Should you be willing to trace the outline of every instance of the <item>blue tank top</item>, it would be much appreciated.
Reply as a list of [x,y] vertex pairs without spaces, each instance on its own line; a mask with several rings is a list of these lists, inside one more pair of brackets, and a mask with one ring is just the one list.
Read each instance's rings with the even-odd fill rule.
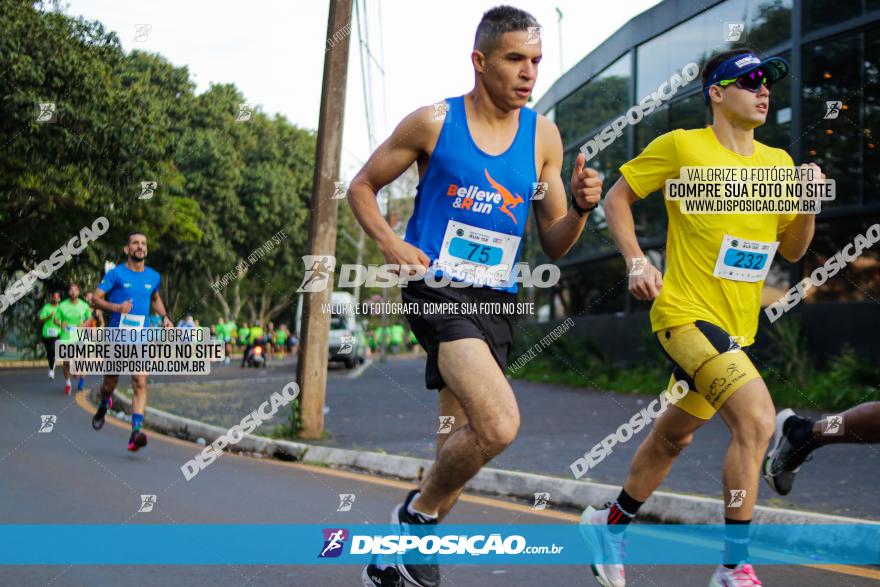
[[421,249],[429,258],[436,274],[445,273],[452,279],[468,281],[457,276],[454,271],[436,267],[449,267],[448,261],[489,266],[512,263],[509,278],[503,283],[488,285],[496,290],[515,293],[519,288],[514,279],[529,208],[537,179],[535,165],[535,136],[537,115],[531,108],[520,108],[518,129],[512,144],[504,153],[494,156],[486,154],[475,144],[469,131],[463,96],[446,99],[448,106],[440,135],[425,172],[418,185],[413,214],[408,222],[405,241]]

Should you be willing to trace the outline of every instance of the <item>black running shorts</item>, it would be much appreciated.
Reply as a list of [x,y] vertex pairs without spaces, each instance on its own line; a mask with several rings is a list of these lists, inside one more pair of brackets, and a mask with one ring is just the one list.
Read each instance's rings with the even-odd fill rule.
[[[502,371],[506,370],[508,354],[512,345],[513,327],[510,315],[503,311],[504,305],[516,302],[516,295],[483,287],[431,287],[420,281],[414,281],[401,291],[405,314],[415,337],[428,354],[426,368],[426,388],[438,390],[445,386],[438,365],[439,343],[468,338],[477,338],[485,341]],[[451,312],[436,312],[440,309],[451,309],[450,304],[468,305],[467,311]],[[502,311],[496,311],[499,306]]]

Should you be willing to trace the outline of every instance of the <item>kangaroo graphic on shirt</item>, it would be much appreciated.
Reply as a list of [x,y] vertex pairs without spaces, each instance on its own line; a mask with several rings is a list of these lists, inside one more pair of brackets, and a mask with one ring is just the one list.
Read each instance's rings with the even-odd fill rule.
[[502,196],[503,204],[500,209],[500,211],[508,215],[513,220],[514,224],[519,224],[513,214],[508,208],[508,206],[514,208],[525,201],[523,199],[518,193],[514,196],[509,190],[494,180],[489,174],[487,169],[484,169],[485,174],[489,182],[496,191]]

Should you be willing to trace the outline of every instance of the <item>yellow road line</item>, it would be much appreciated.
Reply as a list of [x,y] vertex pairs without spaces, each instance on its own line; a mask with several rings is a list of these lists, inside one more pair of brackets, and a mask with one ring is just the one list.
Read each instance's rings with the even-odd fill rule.
[[[262,459],[261,462],[276,466],[303,470],[356,481],[400,489],[411,489],[414,483],[392,479],[370,476],[361,473],[307,464],[282,461],[274,459]],[[529,506],[476,495],[461,494],[460,501],[526,514],[546,517],[560,520],[576,522],[580,521],[580,516],[575,514],[550,510],[532,510]],[[846,565],[822,565],[806,564],[801,566],[838,574],[856,576],[880,581],[880,570],[869,568]],[[195,443],[172,437],[151,430],[155,438],[164,442],[192,448]],[[86,399],[86,391],[76,393],[76,403],[87,412],[92,413],[96,407]],[[128,429],[130,425],[118,419],[108,411],[105,421],[120,428]],[[256,460],[251,457],[228,452],[223,457],[230,456],[241,459]]]
[[876,570],[872,568],[851,566],[849,565],[819,565],[807,564],[802,566],[834,573],[849,575],[872,579],[880,581],[880,570]]

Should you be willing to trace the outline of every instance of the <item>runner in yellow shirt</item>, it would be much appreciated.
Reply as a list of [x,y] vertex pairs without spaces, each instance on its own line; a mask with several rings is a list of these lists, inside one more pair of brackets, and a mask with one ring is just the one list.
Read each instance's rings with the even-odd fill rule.
[[[766,122],[772,85],[788,75],[789,65],[779,57],[762,60],[747,48],[717,54],[706,63],[702,73],[704,96],[713,113],[713,125],[701,129],[672,131],[655,139],[634,159],[621,166],[622,177],[609,192],[604,206],[609,229],[628,265],[630,293],[639,300],[652,300],[651,327],[674,370],[666,396],[670,403],[636,453],[626,481],[617,499],[604,509],[587,508],[582,517],[585,533],[609,558],[592,566],[600,585],[619,587],[625,585],[621,549],[624,530],[642,505],[665,478],[675,460],[701,426],[719,412],[732,433],[723,467],[726,533],[724,563],[717,568],[709,585],[728,587],[761,585],[748,561],[748,530],[757,494],[761,461],[774,429],[775,409],[766,385],[744,349],[753,342],[757,328],[762,286],[776,251],[792,263],[803,256],[814,234],[815,214],[777,213],[684,213],[681,202],[665,198],[668,221],[666,274],[650,264],[637,241],[631,205],[659,189],[667,196],[666,181],[680,178],[682,167],[794,167],[791,157],[781,149],[771,148],[754,140],[754,129]],[[688,387],[684,396],[671,394],[673,384],[682,380]],[[809,165],[817,180],[825,180],[817,165]]]

